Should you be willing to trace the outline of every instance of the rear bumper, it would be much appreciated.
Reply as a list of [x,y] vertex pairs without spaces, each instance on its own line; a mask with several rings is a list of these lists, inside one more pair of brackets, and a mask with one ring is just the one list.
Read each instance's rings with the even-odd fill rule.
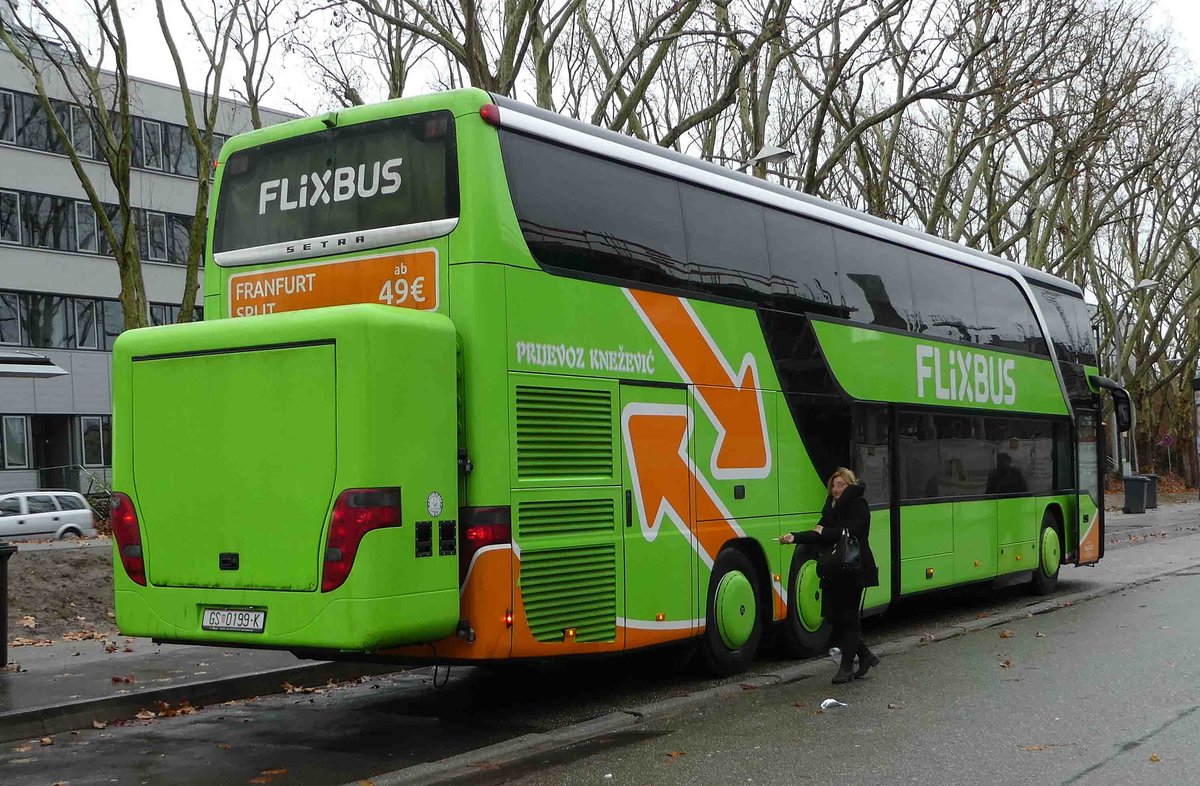
[[[314,592],[235,591],[183,588],[116,589],[117,624],[123,635],[188,642],[288,649],[314,648],[360,652],[439,639],[453,632],[442,620],[456,620],[459,600],[457,589],[372,598],[337,597]],[[264,633],[245,633],[201,630],[201,610],[205,607],[266,609]]]

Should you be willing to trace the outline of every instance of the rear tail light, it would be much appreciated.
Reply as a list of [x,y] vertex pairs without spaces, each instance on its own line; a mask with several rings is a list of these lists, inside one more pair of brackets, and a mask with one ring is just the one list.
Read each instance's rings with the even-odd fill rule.
[[493,507],[465,507],[460,509],[459,527],[460,539],[459,557],[460,565],[460,585],[464,582],[473,558],[482,549],[486,546],[511,543],[511,519],[510,508],[505,506]]
[[131,580],[142,586],[146,585],[145,568],[137,514],[131,499],[124,493],[117,492],[112,495],[111,504],[111,519],[112,527],[122,565]]
[[330,592],[341,586],[346,580],[353,566],[361,540],[368,531],[382,528],[401,526],[400,488],[381,488],[377,489],[353,489],[342,492],[336,501],[333,509],[325,553],[322,580],[322,592]]
[[480,108],[479,112],[482,119],[488,124],[494,127],[500,127],[500,110],[498,106],[494,104],[485,104]]

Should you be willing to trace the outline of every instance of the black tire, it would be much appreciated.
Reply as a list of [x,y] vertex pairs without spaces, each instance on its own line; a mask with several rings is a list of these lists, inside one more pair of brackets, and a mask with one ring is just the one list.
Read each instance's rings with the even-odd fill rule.
[[80,539],[83,537],[82,532],[74,528],[67,528],[58,536],[57,540],[65,540],[69,537]]
[[[761,611],[758,607],[762,597],[760,578],[752,563],[746,556],[736,549],[727,548],[720,552],[713,566],[706,602],[706,627],[701,642],[701,651],[708,670],[717,675],[724,676],[744,672],[753,664],[762,636],[763,623]],[[739,618],[751,617],[747,621],[753,623],[749,634],[740,646],[733,648],[727,644],[719,627],[716,608],[718,591],[726,577],[739,572],[749,582],[753,592],[750,604],[741,604]]]
[[795,548],[789,568],[787,587],[787,612],[780,626],[782,630],[781,642],[784,652],[790,657],[799,659],[812,657],[824,654],[827,650],[832,630],[831,624],[822,618],[821,623],[813,630],[802,621],[801,614],[796,602],[797,594],[797,585],[800,581],[801,571],[805,564],[816,559],[816,547],[811,545],[800,545]]
[[1053,532],[1058,541],[1058,550],[1061,555],[1062,543],[1062,534],[1058,526],[1058,518],[1048,509],[1044,513],[1037,543],[1038,567],[1034,570],[1031,582],[1031,588],[1034,593],[1040,595],[1047,595],[1055,590],[1059,577],[1061,560],[1056,561],[1053,565],[1045,565],[1045,551],[1043,544],[1049,530]]

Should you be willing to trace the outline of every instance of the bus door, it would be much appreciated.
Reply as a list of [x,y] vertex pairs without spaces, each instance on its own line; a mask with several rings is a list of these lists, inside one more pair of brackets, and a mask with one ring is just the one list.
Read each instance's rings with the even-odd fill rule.
[[1102,557],[1103,541],[1103,506],[1102,469],[1105,460],[1101,426],[1098,420],[1098,411],[1091,409],[1078,409],[1076,413],[1076,442],[1075,446],[1078,496],[1076,528],[1078,534],[1077,565],[1094,564]]
[[691,429],[686,388],[622,384],[620,389],[624,516],[623,526],[626,647],[635,647],[688,637],[697,632],[695,560],[692,533],[692,479],[687,452]]

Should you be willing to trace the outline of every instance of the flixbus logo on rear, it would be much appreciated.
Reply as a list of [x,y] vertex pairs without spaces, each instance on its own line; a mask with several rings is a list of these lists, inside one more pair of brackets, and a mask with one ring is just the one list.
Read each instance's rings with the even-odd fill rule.
[[917,398],[934,398],[945,401],[984,403],[1012,405],[1016,402],[1017,388],[1013,373],[1016,364],[1015,360],[968,350],[947,349],[919,343],[916,347]]

